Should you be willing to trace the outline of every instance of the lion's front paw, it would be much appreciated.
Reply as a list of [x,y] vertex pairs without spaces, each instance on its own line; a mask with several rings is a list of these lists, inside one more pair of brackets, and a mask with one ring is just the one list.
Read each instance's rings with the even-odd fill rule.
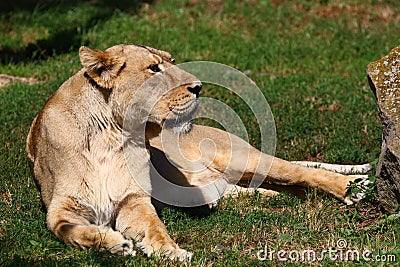
[[358,202],[364,198],[367,191],[371,184],[370,180],[363,178],[356,178],[355,180],[351,181],[348,187],[347,196],[344,200],[345,204],[350,205],[354,204]]
[[193,255],[194,254],[183,249],[177,248],[179,249],[175,249],[169,253],[168,254],[169,258],[173,260],[186,261],[191,261]]
[[125,242],[118,244],[110,248],[110,252],[114,254],[121,254],[125,256],[136,256],[136,251],[134,250],[134,246],[132,241],[130,240],[126,240]]
[[153,245],[146,244],[145,241],[141,241],[143,242],[138,242],[136,245],[148,256],[154,255],[158,257],[163,257],[171,259],[169,260],[184,261],[191,261],[193,254],[183,249],[179,248],[179,246],[175,244],[165,245],[158,245],[159,249],[155,249],[155,246]]
[[119,232],[113,231],[109,231],[106,235],[103,246],[104,245],[112,254],[118,254],[126,256],[134,256],[136,255],[136,251],[134,249],[134,245],[132,240],[128,240],[123,237]]

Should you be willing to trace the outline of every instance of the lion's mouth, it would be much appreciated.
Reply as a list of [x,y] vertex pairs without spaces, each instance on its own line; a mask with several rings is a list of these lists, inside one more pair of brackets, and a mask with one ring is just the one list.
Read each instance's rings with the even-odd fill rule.
[[169,116],[181,117],[182,116],[184,117],[188,115],[193,115],[193,113],[197,110],[198,104],[198,99],[196,98],[194,99],[192,99],[186,102],[185,103],[170,107],[170,112]]

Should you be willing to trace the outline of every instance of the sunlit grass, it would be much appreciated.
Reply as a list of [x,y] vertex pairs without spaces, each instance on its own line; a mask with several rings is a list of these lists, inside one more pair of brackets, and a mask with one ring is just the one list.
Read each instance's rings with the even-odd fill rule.
[[[33,7],[25,7],[22,0],[13,12],[0,11],[0,73],[28,77],[35,77],[41,82],[34,85],[14,84],[0,89],[0,125],[1,129],[0,164],[0,265],[9,266],[123,266],[147,266],[176,265],[159,259],[148,259],[140,252],[136,258],[126,258],[95,250],[80,251],[66,246],[46,229],[45,214],[41,209],[40,196],[30,175],[25,157],[25,138],[32,120],[48,98],[63,82],[80,68],[77,52],[80,44],[102,49],[120,43],[141,43],[171,52],[178,63],[197,60],[206,60],[220,62],[246,72],[256,83],[268,101],[274,115],[277,129],[277,156],[292,160],[315,160],[339,163],[361,163],[374,161],[380,155],[381,131],[374,98],[368,87],[365,71],[367,63],[380,58],[400,43],[400,26],[397,21],[400,4],[396,1],[157,1],[150,4],[124,0],[118,7],[100,1],[61,1],[55,4],[43,1]],[[203,218],[193,218],[179,211],[167,210],[163,213],[163,219],[171,235],[182,247],[194,252],[193,266],[244,266],[275,265],[282,263],[277,260],[260,262],[256,254],[267,244],[271,249],[288,251],[310,249],[321,251],[340,239],[345,239],[351,248],[373,250],[377,254],[394,254],[400,260],[398,245],[400,225],[398,221],[387,221],[372,201],[354,208],[346,207],[334,199],[311,192],[302,200],[285,194],[270,198],[263,197],[257,194],[224,199],[211,215]],[[250,135],[248,140],[258,148],[260,144],[258,129],[248,108],[244,102],[213,86],[205,85],[201,96],[217,98],[232,107],[241,117]],[[349,262],[317,261],[326,267],[334,263],[346,266]]]

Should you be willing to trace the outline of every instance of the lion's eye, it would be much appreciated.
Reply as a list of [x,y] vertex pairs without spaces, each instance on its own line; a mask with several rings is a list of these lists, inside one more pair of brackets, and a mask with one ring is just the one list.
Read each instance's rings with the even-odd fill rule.
[[147,68],[154,72],[161,72],[161,69],[160,69],[158,64],[153,64],[151,65]]

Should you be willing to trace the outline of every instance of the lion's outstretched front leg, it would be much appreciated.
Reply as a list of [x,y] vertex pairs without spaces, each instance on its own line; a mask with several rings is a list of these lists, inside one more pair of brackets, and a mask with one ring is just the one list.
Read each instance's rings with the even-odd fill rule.
[[135,194],[130,194],[120,204],[117,210],[116,229],[122,233],[127,239],[133,239],[137,242],[137,246],[142,249],[144,253],[148,255],[165,256],[173,260],[186,261],[191,261],[192,253],[180,248],[170,237],[164,225],[157,215],[156,211],[152,205],[151,200],[149,196],[139,196]]

